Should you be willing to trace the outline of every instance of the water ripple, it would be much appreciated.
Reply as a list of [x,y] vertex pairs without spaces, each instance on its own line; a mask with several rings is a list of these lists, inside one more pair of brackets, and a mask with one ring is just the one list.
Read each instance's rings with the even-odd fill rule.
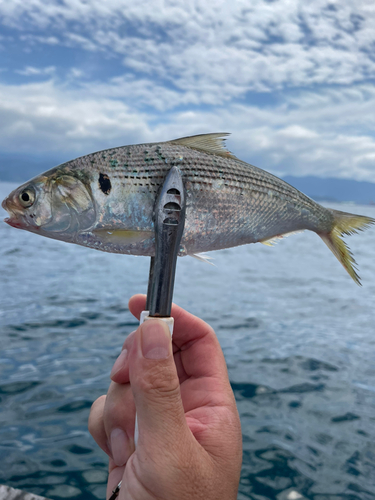
[[[359,262],[364,285],[361,289],[354,286],[315,235],[306,234],[287,239],[272,250],[258,245],[239,247],[214,254],[216,267],[207,266],[188,258],[178,260],[174,301],[213,325],[223,348],[242,423],[244,455],[238,500],[375,500],[375,368],[373,324],[375,296],[374,258],[375,232],[368,231],[350,240],[350,244]],[[127,302],[132,294],[146,292],[149,267],[149,259],[101,253],[41,238],[0,224],[0,240],[4,242],[0,267],[3,285],[0,291],[0,324],[2,335],[2,349],[0,355],[0,482],[47,497],[92,500],[105,497],[107,459],[88,433],[87,420],[92,402],[107,391],[110,382],[109,373],[126,337],[139,324],[128,311]],[[375,217],[375,208],[361,207],[359,211]]]

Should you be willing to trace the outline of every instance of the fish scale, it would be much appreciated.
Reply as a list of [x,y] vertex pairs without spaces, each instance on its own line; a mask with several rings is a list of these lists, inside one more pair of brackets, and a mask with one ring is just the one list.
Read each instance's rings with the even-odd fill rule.
[[[131,157],[126,166],[111,168],[107,162],[103,162],[97,170],[103,170],[114,178],[125,179],[134,179],[133,185],[143,185],[145,180],[148,186],[152,186],[152,181],[158,179],[154,185],[158,188],[172,165],[176,165],[180,167],[186,181],[201,184],[205,186],[212,186],[213,181],[219,178],[223,180],[225,186],[229,188],[249,191],[253,193],[260,193],[270,196],[278,196],[283,199],[280,195],[287,196],[293,201],[298,201],[302,194],[290,186],[280,185],[280,180],[257,168],[234,159],[218,159],[212,160],[212,156],[207,155],[204,159],[199,153],[188,148],[164,147],[163,153],[168,162],[167,164],[157,158],[153,158],[153,169],[144,166],[143,151],[135,148]],[[316,204],[307,197],[304,197],[304,204],[316,209]],[[119,166],[123,163],[124,155],[118,155],[118,148],[115,152]],[[174,156],[179,154],[183,157],[182,161],[175,160]],[[152,144],[144,144],[150,150],[156,147]],[[138,173],[131,173],[135,168]]]
[[11,225],[50,237],[110,252],[138,255],[154,255],[154,233],[153,212],[156,198],[168,172],[174,165],[180,169],[186,193],[186,210],[184,231],[181,241],[180,255],[188,255],[250,243],[261,242],[265,243],[289,233],[305,230],[315,231],[329,247],[358,284],[359,279],[354,269],[355,261],[340,236],[363,229],[374,222],[371,218],[340,212],[323,207],[296,189],[270,173],[241,161],[224,148],[223,139],[226,134],[208,134],[159,143],[152,143],[119,147],[86,155],[54,168],[18,188],[2,203],[11,216],[7,221]]

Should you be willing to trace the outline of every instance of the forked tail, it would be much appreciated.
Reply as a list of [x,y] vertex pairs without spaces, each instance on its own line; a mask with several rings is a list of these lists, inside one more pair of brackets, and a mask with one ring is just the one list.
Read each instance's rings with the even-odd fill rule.
[[361,285],[360,279],[356,271],[356,263],[352,254],[346,243],[341,238],[341,236],[354,234],[366,229],[366,228],[375,223],[375,219],[365,216],[356,215],[331,209],[330,210],[334,217],[334,226],[330,233],[319,234],[323,240],[335,255],[352,278],[358,285]]

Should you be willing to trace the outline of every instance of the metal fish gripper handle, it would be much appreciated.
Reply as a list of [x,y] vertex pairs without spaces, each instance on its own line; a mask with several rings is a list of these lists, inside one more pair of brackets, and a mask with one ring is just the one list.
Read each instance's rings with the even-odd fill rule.
[[177,257],[184,228],[186,202],[182,178],[180,170],[176,167],[172,167],[165,180],[155,206],[154,216],[155,232],[155,256],[151,258],[150,270],[147,295],[146,308],[150,317],[169,317],[171,312],[175,273]]
[[[166,322],[172,336],[173,332],[174,319],[170,316],[171,312],[177,258],[185,222],[186,199],[181,172],[177,167],[172,167],[166,177],[156,203],[154,211],[155,243],[155,256],[151,258],[146,304],[146,310],[141,313],[140,324],[148,319],[157,318]],[[121,480],[113,491],[109,500],[115,500],[119,493],[122,484]],[[139,432],[137,418],[135,424],[134,441],[137,446]]]

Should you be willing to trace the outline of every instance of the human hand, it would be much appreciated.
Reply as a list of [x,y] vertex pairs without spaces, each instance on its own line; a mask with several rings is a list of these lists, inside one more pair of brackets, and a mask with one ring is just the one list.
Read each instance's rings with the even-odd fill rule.
[[[166,324],[159,320],[147,320],[125,340],[122,351],[111,372],[111,382],[107,396],[102,396],[93,403],[89,419],[89,430],[96,442],[110,456],[107,498],[122,479],[119,500],[185,500],[236,500],[242,460],[242,440],[240,422],[233,393],[230,386],[224,357],[214,331],[207,323],[173,304],[171,316],[175,317],[173,343]],[[137,295],[130,298],[129,309],[137,319],[145,306],[145,296]],[[136,450],[134,446],[135,415],[137,411],[139,437]]]

